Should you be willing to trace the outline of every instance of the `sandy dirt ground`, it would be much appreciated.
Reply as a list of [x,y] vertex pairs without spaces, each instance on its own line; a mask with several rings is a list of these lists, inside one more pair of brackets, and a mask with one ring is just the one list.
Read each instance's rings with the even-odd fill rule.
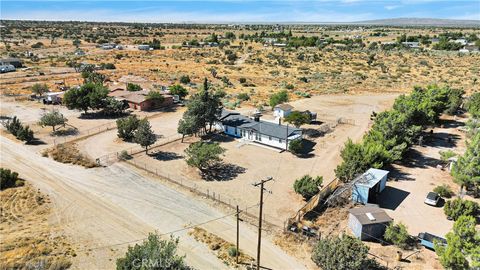
[[368,129],[371,111],[380,111],[390,107],[396,95],[391,93],[382,95],[372,95],[318,96],[291,103],[296,109],[301,110],[309,109],[319,113],[318,121],[332,122],[341,117],[354,120],[355,125],[345,124],[336,126],[333,132],[316,139],[312,158],[299,158],[287,152],[282,153],[254,145],[245,145],[236,140],[226,137],[221,144],[226,150],[224,161],[230,166],[225,169],[226,177],[221,181],[208,181],[202,180],[197,171],[187,166],[183,156],[188,143],[175,142],[155,149],[151,153],[158,153],[154,156],[138,155],[133,158],[137,164],[145,164],[151,170],[173,179],[185,181],[195,184],[205,192],[208,188],[210,194],[214,192],[234,204],[238,204],[243,207],[258,201],[258,191],[250,184],[271,175],[276,181],[268,184],[267,188],[273,192],[266,197],[265,210],[267,220],[282,227],[285,219],[295,213],[304,203],[300,195],[295,194],[292,187],[295,179],[307,174],[323,176],[326,184],[334,179],[334,169],[341,160],[339,151],[347,139],[359,140]]
[[[434,207],[424,204],[424,200],[427,194],[437,186],[444,184],[449,185],[454,193],[458,194],[460,186],[453,182],[453,178],[447,169],[442,170],[436,167],[440,162],[440,151],[452,150],[457,153],[462,154],[465,150],[465,134],[457,129],[456,127],[466,121],[466,118],[459,118],[458,122],[452,121],[452,117],[443,117],[443,119],[448,120],[443,126],[434,128],[434,132],[433,139],[425,142],[423,146],[415,146],[404,164],[400,165],[394,165],[394,171],[392,172],[391,179],[396,179],[399,181],[389,181],[385,190],[381,193],[380,200],[384,200],[386,203],[379,203],[396,222],[403,222],[408,228],[410,234],[417,235],[421,232],[428,232],[436,235],[443,236],[450,231],[453,225],[453,221],[448,221],[443,211],[443,202],[438,207]],[[465,196],[466,199],[480,201],[469,196]],[[447,142],[447,138],[452,138],[452,143]]]
[[[0,142],[2,153],[0,160],[2,164],[18,172],[49,196],[54,204],[55,214],[58,218],[58,222],[74,242],[77,255],[73,262],[75,269],[110,269],[114,267],[115,259],[124,254],[128,244],[133,244],[146,237],[147,233],[156,230],[160,233],[174,232],[173,235],[180,237],[180,254],[187,254],[187,263],[201,269],[223,269],[227,267],[203,244],[197,242],[186,232],[185,226],[202,223],[201,227],[231,242],[235,242],[235,220],[231,217],[222,218],[224,214],[188,196],[165,186],[119,163],[106,168],[85,169],[81,167],[58,163],[48,158],[44,158],[34,153],[27,147],[14,142],[2,136]],[[265,239],[262,246],[262,265],[275,269],[303,269],[304,266]],[[240,242],[244,251],[251,256],[255,256],[256,246],[256,234],[249,227],[242,225]],[[215,221],[203,223],[214,219]]]

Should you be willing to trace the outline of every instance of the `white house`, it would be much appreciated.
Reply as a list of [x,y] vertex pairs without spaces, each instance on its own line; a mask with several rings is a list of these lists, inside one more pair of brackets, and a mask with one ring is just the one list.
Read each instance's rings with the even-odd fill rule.
[[288,146],[291,141],[302,139],[302,130],[294,127],[263,121],[260,120],[260,114],[255,115],[253,119],[249,118],[238,113],[224,110],[219,120],[217,127],[227,135],[243,139],[244,140],[254,142],[276,148],[283,149],[288,149]]
[[287,116],[292,112],[293,106],[292,106],[288,104],[279,104],[274,107],[274,116],[283,118]]
[[150,50],[150,46],[145,44],[141,44],[143,45],[139,45],[137,46],[138,50]]

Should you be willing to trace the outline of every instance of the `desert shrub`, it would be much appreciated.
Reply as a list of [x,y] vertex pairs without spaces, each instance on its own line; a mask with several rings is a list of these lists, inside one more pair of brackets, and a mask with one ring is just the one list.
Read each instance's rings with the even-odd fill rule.
[[434,188],[433,191],[437,193],[442,197],[447,198],[451,198],[453,194],[453,192],[450,187],[451,186],[445,185],[441,185]]
[[230,257],[236,257],[238,253],[238,251],[236,247],[233,246],[229,247],[228,252],[228,253]]
[[132,83],[127,83],[127,91],[131,91],[133,92],[142,90],[142,87],[140,85]]
[[120,160],[128,160],[132,158],[133,157],[129,154],[128,153],[126,150],[122,150],[118,158]]
[[296,155],[300,154],[302,152],[303,148],[303,143],[301,139],[297,139],[297,140],[290,141],[288,145],[288,150],[292,153]]
[[240,79],[239,77],[239,82],[242,84],[246,83],[247,79],[246,81],[246,78],[242,77]]
[[237,99],[242,101],[246,101],[250,99],[250,95],[249,97],[248,93],[240,93],[237,95]]
[[479,206],[476,202],[468,200],[464,200],[459,198],[452,200],[446,202],[444,208],[444,212],[446,215],[454,220],[456,220],[461,216],[465,215],[466,216],[474,216],[474,217],[478,214],[479,210]]
[[105,69],[110,70],[116,69],[115,65],[112,63],[101,63],[100,66],[101,69]]
[[49,90],[47,85],[43,83],[44,84],[39,83],[35,83],[31,88],[33,93],[37,95],[41,95],[40,96],[49,91]]
[[11,171],[10,169],[0,168],[0,190],[4,190],[5,189],[14,187],[21,186],[23,185],[23,181],[18,178],[18,173],[16,172]]
[[293,90],[294,89],[294,85],[292,84],[287,84],[286,83],[285,88],[289,90]]
[[395,224],[394,223],[390,223],[387,227],[384,234],[384,238],[385,240],[390,242],[403,249],[405,249],[409,248],[412,244],[412,238],[409,234],[405,225],[401,223]]
[[31,48],[40,48],[44,47],[44,44],[42,42],[38,42],[36,43],[32,45],[31,44]]
[[443,162],[447,162],[448,160],[449,159],[456,156],[457,154],[454,152],[450,150],[445,150],[447,151],[440,151],[439,153],[441,158],[440,158]]
[[176,84],[169,87],[170,94],[174,95],[178,95],[180,99],[182,99],[188,95],[188,93],[187,89],[180,85]]
[[314,178],[308,175],[304,175],[304,176],[298,179],[294,182],[294,191],[299,194],[302,195],[305,200],[308,200],[313,196],[319,192],[319,186],[321,186],[323,182],[323,178],[322,176],[318,176]]
[[191,82],[190,77],[187,75],[182,75],[180,78],[180,83],[185,84],[187,84]]
[[[129,246],[127,251],[124,257],[117,259],[116,264],[116,270],[135,269],[175,269],[179,270],[186,269],[190,269],[184,261],[184,257],[177,255],[178,239],[171,238],[167,240],[162,240],[159,235],[151,233],[146,240],[144,240],[141,244],[137,244],[133,247]],[[142,265],[145,261],[149,264]],[[155,267],[151,266],[155,264]]]
[[63,163],[83,166],[89,168],[97,167],[98,165],[87,157],[81,154],[77,148],[76,144],[71,143],[59,144],[54,147],[47,152],[55,161]]
[[312,254],[312,259],[321,269],[328,270],[361,270],[366,269],[371,262],[367,256],[369,249],[369,247],[365,245],[358,239],[348,235],[344,235],[339,237],[329,237],[320,239],[314,248]]

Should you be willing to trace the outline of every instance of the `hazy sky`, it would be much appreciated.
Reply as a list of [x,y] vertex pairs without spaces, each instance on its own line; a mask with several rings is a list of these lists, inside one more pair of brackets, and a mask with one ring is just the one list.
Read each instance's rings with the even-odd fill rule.
[[231,0],[201,1],[117,1],[112,0],[94,1],[76,1],[40,0],[36,1],[8,0],[0,0],[0,18],[5,19],[53,20],[104,21],[143,22],[288,22],[346,22],[377,19],[407,17],[458,19],[480,20],[480,0],[457,1],[453,0],[338,0],[318,0],[314,1],[300,0],[266,1]]

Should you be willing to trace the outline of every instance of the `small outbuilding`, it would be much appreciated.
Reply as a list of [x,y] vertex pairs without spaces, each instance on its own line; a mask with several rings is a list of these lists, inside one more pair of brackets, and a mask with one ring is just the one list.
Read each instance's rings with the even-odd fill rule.
[[18,58],[3,58],[5,59],[0,59],[0,65],[4,66],[9,65],[11,65],[15,67],[15,68],[19,68],[23,67],[23,62]]
[[377,198],[380,193],[385,189],[386,185],[387,178],[389,171],[371,168],[369,170],[354,180],[354,184],[352,190],[352,201],[364,204],[371,203],[377,203]]
[[392,218],[388,216],[384,210],[378,207],[374,206],[362,206],[364,207],[354,208],[349,210],[349,218],[348,225],[351,230],[355,236],[361,240],[375,240],[382,239],[385,232],[386,228],[393,220]]
[[293,106],[292,106],[288,104],[279,104],[274,107],[274,116],[283,118],[287,116],[292,112]]

